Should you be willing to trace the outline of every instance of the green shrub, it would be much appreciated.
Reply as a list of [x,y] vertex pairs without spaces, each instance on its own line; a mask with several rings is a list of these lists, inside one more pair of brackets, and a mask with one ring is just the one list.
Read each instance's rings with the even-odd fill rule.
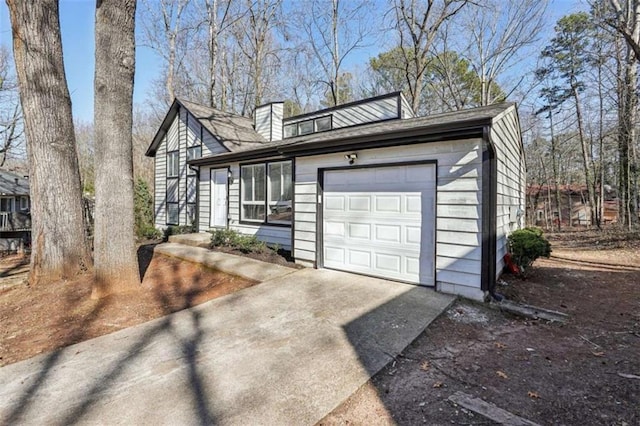
[[154,227],[153,198],[147,182],[139,177],[134,184],[134,208],[135,228],[136,236],[139,238],[159,238],[162,234]]
[[540,257],[549,257],[551,253],[551,244],[542,235],[542,230],[535,228],[525,228],[513,232],[508,236],[509,249],[513,262],[518,266],[522,274],[525,275],[528,268],[532,265],[534,261]]
[[163,233],[152,225],[148,225],[150,226],[146,226],[143,228],[137,229],[137,236],[140,238],[148,239],[153,240],[159,239],[163,237]]
[[178,226],[174,225],[171,225],[164,229],[164,240],[166,241],[172,235],[188,234],[196,232],[196,228],[195,225],[182,225]]
[[241,234],[236,231],[227,229],[218,229],[209,231],[212,235],[211,240],[211,247],[226,247],[238,250],[244,253],[260,253],[265,251],[268,249],[267,245],[255,236]]

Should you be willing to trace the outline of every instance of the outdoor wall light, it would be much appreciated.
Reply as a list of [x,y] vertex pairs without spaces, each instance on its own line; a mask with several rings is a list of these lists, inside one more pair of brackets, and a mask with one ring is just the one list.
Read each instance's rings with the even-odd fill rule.
[[349,165],[353,165],[356,159],[357,159],[357,154],[355,153],[351,153],[353,154],[347,154],[345,155],[345,159],[348,160]]
[[233,175],[233,173],[231,169],[228,169],[227,173],[228,181],[229,184],[232,184],[234,180]]

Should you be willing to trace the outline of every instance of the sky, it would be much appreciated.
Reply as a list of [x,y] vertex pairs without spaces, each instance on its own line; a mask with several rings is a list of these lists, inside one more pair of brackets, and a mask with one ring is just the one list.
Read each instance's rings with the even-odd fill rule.
[[[64,59],[68,86],[71,95],[74,119],[87,122],[93,121],[94,30],[94,0],[60,0],[60,16]],[[137,44],[136,49],[136,67],[134,89],[134,104],[143,105],[149,94],[152,81],[158,77],[161,71],[162,64],[160,58],[149,48]],[[551,0],[550,7],[552,23],[565,14],[586,9],[585,2],[578,0]],[[5,1],[0,0],[0,43],[11,49],[11,30],[7,7]],[[371,51],[365,56],[372,56],[377,55],[378,51]]]

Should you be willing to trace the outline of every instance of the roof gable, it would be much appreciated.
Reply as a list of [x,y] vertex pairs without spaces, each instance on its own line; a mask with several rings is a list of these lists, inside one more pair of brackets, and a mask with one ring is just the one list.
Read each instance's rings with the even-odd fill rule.
[[183,108],[202,125],[203,129],[207,132],[228,151],[234,151],[258,148],[266,140],[254,130],[252,119],[226,112],[187,101],[180,100],[176,98],[169,109],[159,129],[147,150],[146,155],[153,157],[172,123],[179,114],[180,109]]

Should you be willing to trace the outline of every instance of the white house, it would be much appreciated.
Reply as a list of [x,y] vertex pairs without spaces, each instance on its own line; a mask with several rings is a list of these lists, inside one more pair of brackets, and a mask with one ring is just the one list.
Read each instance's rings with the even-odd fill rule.
[[402,93],[393,93],[293,117],[283,118],[283,103],[272,103],[256,108],[253,120],[184,101],[175,99],[146,154],[155,157],[155,215],[157,228],[194,223],[200,233],[215,228],[230,228],[291,250],[296,262],[311,267],[342,270],[426,286],[480,300],[491,292],[503,268],[508,234],[521,226],[525,204],[525,164],[516,105],[507,103],[424,117],[415,117]]
[[0,252],[10,252],[21,250],[24,246],[30,242],[31,225],[29,180],[24,176],[0,169]]

